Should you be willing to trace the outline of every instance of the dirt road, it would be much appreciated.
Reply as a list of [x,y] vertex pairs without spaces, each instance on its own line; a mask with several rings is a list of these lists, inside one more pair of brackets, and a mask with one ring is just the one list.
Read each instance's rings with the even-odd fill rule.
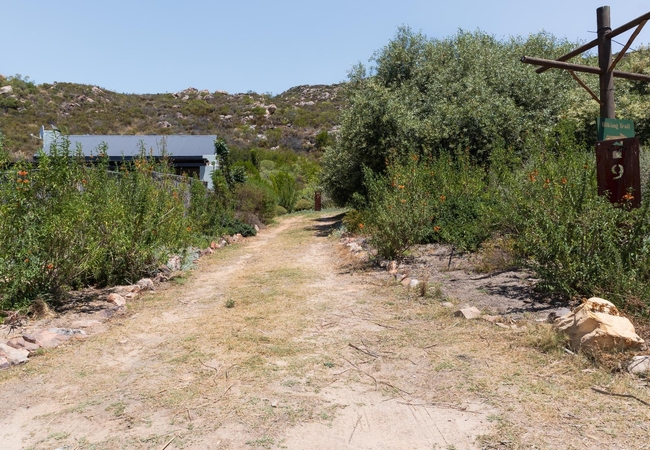
[[535,348],[540,331],[532,326],[506,330],[483,321],[460,321],[434,296],[418,296],[374,270],[357,271],[337,241],[327,237],[336,217],[331,213],[291,216],[241,244],[228,247],[201,261],[196,271],[163,291],[146,295],[128,304],[128,315],[108,321],[103,332],[35,357],[27,365],[0,373],[0,449],[237,449],[244,448],[329,449],[634,448],[646,442],[650,409],[632,398],[605,397],[589,389],[593,384],[647,398],[647,391],[628,378],[592,369],[585,359],[557,352],[544,353]]

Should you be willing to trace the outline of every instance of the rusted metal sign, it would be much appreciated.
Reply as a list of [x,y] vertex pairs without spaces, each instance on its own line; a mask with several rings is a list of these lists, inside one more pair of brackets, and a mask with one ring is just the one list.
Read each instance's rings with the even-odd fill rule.
[[596,149],[598,195],[608,195],[611,202],[625,204],[635,208],[640,206],[641,200],[641,191],[639,157],[639,138],[626,138],[626,139],[602,141],[597,142]]
[[315,206],[314,210],[317,211],[321,211],[321,193],[320,191],[316,191],[314,195],[315,197]]

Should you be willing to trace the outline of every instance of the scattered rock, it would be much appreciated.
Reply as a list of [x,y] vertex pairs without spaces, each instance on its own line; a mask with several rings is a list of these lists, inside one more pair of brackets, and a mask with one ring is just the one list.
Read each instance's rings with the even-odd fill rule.
[[277,109],[277,106],[275,104],[271,104],[266,108],[269,115],[273,115]]
[[442,301],[441,306],[442,306],[446,308],[453,308],[456,306],[452,303],[447,301],[443,302]]
[[211,248],[209,247],[201,251],[202,256],[209,255],[210,255],[214,254],[214,250]]
[[167,121],[160,121],[156,124],[158,128],[171,128],[172,126],[172,124]]
[[69,337],[57,334],[48,330],[38,330],[30,334],[23,334],[23,338],[25,341],[38,344],[41,347],[45,349],[49,349],[58,347],[62,343],[69,339]]
[[254,228],[257,233],[258,231],[259,233],[260,229],[258,225],[254,225]]
[[8,341],[7,344],[9,346],[16,349],[22,349],[27,350],[30,354],[38,350],[40,347],[38,344],[26,341],[23,337],[15,337]]
[[224,239],[228,242],[227,243],[231,245],[241,241],[243,238],[243,236],[239,233],[236,234],[232,236],[228,236]]
[[50,328],[48,331],[58,335],[60,336],[64,336],[68,338],[73,337],[81,337],[86,335],[86,332],[80,329],[62,328]]
[[404,277],[403,279],[402,277],[401,284],[404,286],[409,286],[411,279],[407,277]]
[[398,266],[397,261],[391,261],[387,263],[386,269],[387,271],[392,274],[395,274],[397,271]]
[[107,298],[107,301],[114,304],[119,307],[125,306],[126,304],[126,300],[120,295],[115,293],[111,293]]
[[628,372],[634,374],[640,374],[650,372],[650,356],[635,356],[630,362],[627,367]]
[[633,324],[625,317],[621,316],[615,305],[604,299],[593,297],[578,307],[572,312],[556,320],[555,325],[557,329],[566,333],[570,337],[571,345],[574,349],[584,348],[605,351],[621,351],[631,349],[637,349],[645,343],[636,333]]
[[420,281],[416,279],[411,279],[408,285],[408,287],[412,289],[416,288],[420,285]]
[[478,318],[481,316],[481,312],[478,308],[471,306],[472,307],[468,306],[467,307],[457,310],[454,314],[455,317],[463,317],[469,320]]
[[0,343],[0,357],[4,358],[12,365],[17,365],[26,363],[28,361],[29,351],[24,349],[17,349],[5,344]]
[[557,319],[570,313],[572,311],[568,308],[559,308],[551,312],[550,311],[546,320],[549,323],[554,323],[556,319]]
[[178,255],[172,255],[168,260],[167,264],[166,265],[169,269],[171,272],[180,271],[182,266],[182,258]]
[[10,85],[6,86],[0,87],[0,94],[11,94],[13,91],[13,87]]
[[154,290],[155,288],[154,282],[149,278],[143,278],[137,282],[137,284],[141,289],[142,290]]
[[0,370],[5,370],[10,368],[11,366],[11,365],[7,359],[3,357],[0,356]]
[[358,243],[354,242],[347,244],[347,246],[350,250],[353,253],[357,253],[362,251],[363,249]]

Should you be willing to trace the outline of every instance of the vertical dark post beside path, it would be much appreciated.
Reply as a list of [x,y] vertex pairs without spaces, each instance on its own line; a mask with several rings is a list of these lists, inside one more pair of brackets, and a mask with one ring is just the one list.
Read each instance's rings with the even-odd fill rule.
[[[592,98],[600,104],[600,116],[598,123],[600,140],[596,146],[598,189],[599,195],[607,195],[612,203],[621,203],[633,207],[640,207],[641,199],[639,157],[639,141],[634,136],[632,121],[616,120],[614,82],[615,77],[646,82],[650,82],[650,75],[614,70],[650,18],[649,12],[613,30],[611,28],[610,6],[603,6],[597,9],[597,38],[568,53],[555,60],[550,60],[525,56],[520,59],[523,63],[539,65],[536,73],[542,73],[551,68],[568,70],[571,75],[589,94]],[[567,61],[595,47],[598,47],[598,68],[591,66],[571,63]],[[618,55],[615,61],[612,57],[612,38],[637,27]],[[596,95],[591,88],[578,77],[575,72],[599,75],[600,96]],[[605,132],[616,129],[616,133]],[[632,130],[626,135],[625,130]]]
[[599,67],[601,71],[600,76],[600,97],[601,101],[600,114],[601,118],[615,118],[614,76],[610,66],[612,62],[612,47],[611,40],[607,36],[611,31],[611,18],[609,6],[604,6],[597,9],[598,45]]
[[316,191],[314,195],[315,195],[315,211],[321,211],[321,193],[320,191]]

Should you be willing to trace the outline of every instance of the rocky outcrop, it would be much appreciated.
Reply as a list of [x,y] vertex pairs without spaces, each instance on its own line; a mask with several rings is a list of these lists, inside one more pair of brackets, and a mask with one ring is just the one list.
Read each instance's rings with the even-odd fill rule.
[[581,349],[607,351],[622,351],[640,348],[645,342],[636,333],[633,325],[627,318],[622,316],[614,304],[601,298],[592,297],[569,313],[557,319],[554,324],[557,329],[567,334],[574,349]]

